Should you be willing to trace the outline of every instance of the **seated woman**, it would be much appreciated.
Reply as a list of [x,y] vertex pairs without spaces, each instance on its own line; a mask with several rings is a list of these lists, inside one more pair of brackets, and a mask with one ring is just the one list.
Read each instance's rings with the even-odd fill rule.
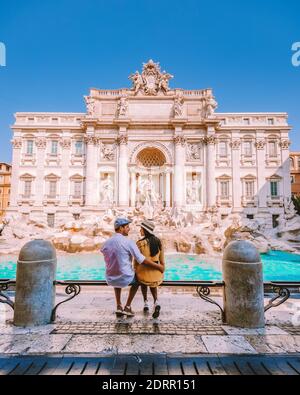
[[147,298],[147,287],[149,286],[154,301],[154,305],[152,317],[157,319],[159,316],[161,307],[158,301],[157,287],[163,282],[163,275],[165,268],[164,251],[160,239],[155,236],[153,232],[155,227],[151,221],[146,220],[141,223],[140,233],[143,238],[136,243],[141,252],[147,259],[149,258],[158,264],[158,270],[154,268],[143,265],[139,265],[134,261],[134,266],[137,278],[140,284],[144,300],[144,312],[149,312],[149,306]]

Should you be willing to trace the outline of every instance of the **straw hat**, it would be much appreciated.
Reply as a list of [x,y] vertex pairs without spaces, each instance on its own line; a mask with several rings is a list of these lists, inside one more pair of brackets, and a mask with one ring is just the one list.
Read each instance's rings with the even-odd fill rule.
[[148,220],[144,220],[140,225],[140,226],[151,234],[154,235],[154,232],[155,226],[153,222]]

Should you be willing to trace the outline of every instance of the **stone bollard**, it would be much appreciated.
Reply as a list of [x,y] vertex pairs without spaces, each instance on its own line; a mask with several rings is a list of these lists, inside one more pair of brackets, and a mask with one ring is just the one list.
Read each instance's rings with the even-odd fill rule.
[[16,286],[16,290],[14,314],[14,325],[23,327],[28,326],[35,326],[49,324],[51,321],[51,314],[54,307],[55,299],[55,287],[54,283],[56,276],[56,268],[57,264],[56,255],[56,250],[50,242],[42,240],[33,240],[24,245],[20,252],[17,264]]
[[263,274],[261,258],[258,251],[254,245],[248,241],[234,241],[229,244],[224,251],[223,260],[223,277],[225,285],[223,298],[224,302],[225,322],[229,325],[242,328],[262,328],[265,326],[264,313],[264,297]]

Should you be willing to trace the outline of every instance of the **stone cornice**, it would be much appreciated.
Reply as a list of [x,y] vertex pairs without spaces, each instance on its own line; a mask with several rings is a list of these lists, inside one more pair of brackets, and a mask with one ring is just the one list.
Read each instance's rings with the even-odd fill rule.
[[126,127],[126,128],[131,124],[132,120],[128,118],[115,118],[112,120],[112,124],[114,125]]
[[245,131],[264,131],[268,132],[272,131],[276,132],[285,131],[289,131],[293,129],[293,127],[292,126],[288,126],[272,125],[273,126],[265,125],[219,125],[218,130],[223,132],[226,131],[230,132],[230,131],[234,130],[238,130],[242,132]]
[[174,127],[182,127],[182,128],[186,126],[188,122],[188,119],[187,118],[183,118],[177,117],[179,118],[173,118],[170,120],[170,124]]

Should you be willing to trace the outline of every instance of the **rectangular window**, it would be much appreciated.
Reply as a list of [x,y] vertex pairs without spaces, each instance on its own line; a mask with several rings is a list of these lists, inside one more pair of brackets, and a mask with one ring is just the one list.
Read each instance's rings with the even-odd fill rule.
[[74,197],[78,198],[82,197],[81,196],[82,183],[80,182],[74,182]]
[[57,186],[57,182],[55,181],[50,181],[49,184],[49,196],[52,197],[56,197]]
[[291,177],[291,184],[294,184],[295,182],[295,177],[293,174]]
[[47,222],[49,227],[54,227],[55,223],[55,214],[47,214]]
[[254,196],[254,181],[246,181],[245,184],[246,193],[246,197],[251,198]]
[[224,198],[228,198],[229,196],[229,181],[221,181],[221,197]]
[[270,126],[274,125],[274,119],[273,118],[269,118],[268,121],[268,125],[272,125]]
[[56,141],[52,141],[51,144],[51,154],[53,155],[57,155],[58,151],[58,142]]
[[26,197],[30,197],[31,195],[31,189],[32,181],[26,180],[24,184],[24,194]]
[[222,157],[226,157],[227,155],[227,143],[225,141],[221,141],[219,144],[219,155]]
[[245,142],[244,143],[244,152],[245,156],[252,156],[252,145],[251,141],[247,141]]
[[247,219],[254,220],[254,215],[253,214],[249,214],[248,216],[247,214]]
[[33,140],[28,140],[27,143],[26,153],[29,155],[32,155],[33,153]]
[[75,146],[75,154],[79,156],[82,156],[83,152],[83,142],[81,141],[76,141]]
[[278,197],[278,182],[276,181],[271,181],[271,197]]
[[250,119],[248,118],[244,118],[244,124],[246,125],[250,125]]
[[269,156],[272,157],[276,157],[277,155],[276,142],[274,141],[270,142],[269,143]]
[[278,220],[280,216],[278,215],[272,215],[272,220],[273,228],[277,228],[279,224],[278,225]]

